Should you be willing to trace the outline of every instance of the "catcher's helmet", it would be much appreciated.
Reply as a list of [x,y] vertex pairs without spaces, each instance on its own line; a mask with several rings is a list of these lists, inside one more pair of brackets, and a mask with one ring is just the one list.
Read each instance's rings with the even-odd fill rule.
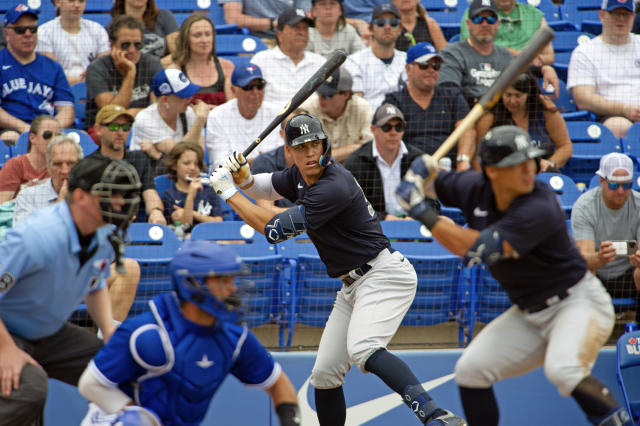
[[524,162],[530,159],[536,159],[546,154],[546,151],[534,146],[529,135],[519,127],[511,125],[504,125],[490,130],[483,138],[480,142],[478,153],[480,164],[483,169],[487,166],[502,167],[506,167],[516,165]]
[[324,167],[329,163],[331,156],[331,147],[329,138],[324,130],[321,122],[315,117],[309,114],[299,114],[290,119],[285,128],[285,141],[288,146],[294,146],[313,141],[322,140],[324,151],[319,161],[320,165]]
[[206,312],[212,315],[221,321],[236,322],[239,318],[239,309],[241,302],[239,298],[235,296],[228,297],[224,300],[220,300],[212,294],[206,284],[205,277],[245,274],[249,271],[246,265],[232,248],[209,241],[201,240],[185,241],[180,251],[176,253],[170,264],[170,274],[175,289],[180,299],[193,303]]
[[[102,155],[93,155],[79,161],[70,171],[68,179],[68,186],[70,193],[78,187],[89,193],[99,196],[101,214],[105,222],[115,224],[118,229],[125,230],[137,213],[140,200],[140,192],[141,184],[136,169],[129,163],[123,160],[115,160]],[[113,195],[120,195],[124,203],[119,210],[114,209]]]

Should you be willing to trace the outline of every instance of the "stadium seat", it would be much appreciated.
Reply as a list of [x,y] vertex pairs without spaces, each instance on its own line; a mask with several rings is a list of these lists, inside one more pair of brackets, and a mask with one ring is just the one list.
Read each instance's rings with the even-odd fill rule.
[[576,121],[567,121],[567,125],[569,136],[572,141],[573,149],[573,153],[567,164],[560,169],[562,173],[572,178],[574,182],[588,184],[596,171],[599,167],[600,158],[604,155],[611,152],[622,152],[622,147],[619,139],[615,137],[611,131],[600,123]]
[[75,119],[75,127],[79,129],[84,129],[86,126],[86,113],[87,93],[86,82],[79,82],[71,86],[71,89],[74,97]]
[[134,259],[139,263],[141,272],[140,280],[134,301],[129,316],[140,314],[148,309],[147,302],[161,292],[171,291],[173,287],[169,270],[169,264],[174,255],[182,244],[171,229],[165,226],[146,223],[132,223],[128,228],[128,239],[125,249],[125,256]]
[[112,19],[110,12],[113,6],[113,0],[94,0],[90,1],[87,1],[84,13],[83,18],[96,22],[105,27]]
[[250,35],[232,34],[220,34],[216,36],[216,54],[222,56],[243,56],[252,55],[260,51],[266,50],[267,46],[264,41],[259,38]]
[[[92,153],[98,149],[98,147],[88,134],[87,132],[77,129],[62,129],[62,133],[77,134],[77,140],[83,151],[83,155],[86,156]],[[12,156],[16,156],[25,154],[28,152],[29,132],[24,132],[19,137],[12,149]]]
[[582,192],[571,178],[565,175],[557,173],[540,173],[536,175],[536,179],[547,184],[557,195],[561,205],[568,219],[570,219],[572,206],[582,193]]
[[471,296],[472,304],[471,315],[469,319],[469,335],[473,335],[473,327],[476,320],[486,324],[508,309],[512,304],[507,294],[503,289],[500,283],[493,278],[485,263],[473,267],[472,271],[473,283]]
[[571,94],[567,89],[565,81],[559,80],[560,91],[557,99],[553,99],[554,90],[551,86],[547,88],[542,87],[543,79],[539,79],[540,88],[543,94],[549,95],[561,113],[565,121],[590,121],[591,117],[591,112],[584,110],[578,110],[574,100]]
[[569,31],[576,30],[575,26],[563,19],[561,9],[551,0],[518,0],[519,2],[531,5],[542,11],[548,26],[556,32],[563,31]]
[[640,382],[640,331],[635,330],[626,333],[619,337],[616,347],[616,374],[622,393],[626,408],[633,419],[633,424],[640,424],[640,395],[637,391],[638,387],[633,385]]
[[602,0],[564,0],[563,4],[560,7],[562,15],[562,19],[566,20],[573,24],[577,30],[588,32],[598,35],[602,30],[602,25],[598,13],[601,8]]
[[384,234],[392,241],[416,242],[419,241],[432,240],[432,234],[427,228],[418,221],[414,220],[386,220],[380,222]]
[[11,147],[7,145],[2,141],[0,141],[0,169],[12,156],[12,152]]
[[280,346],[284,346],[285,340],[284,334],[288,324],[288,320],[292,319],[292,304],[290,298],[291,292],[287,286],[282,284],[282,272],[284,268],[284,261],[282,256],[277,253],[276,246],[268,243],[263,235],[259,233],[242,221],[226,221],[198,223],[191,232],[191,240],[207,240],[230,245],[242,258],[249,267],[250,273],[236,277],[235,282],[244,305],[248,307],[243,317],[250,327],[271,323],[279,323]]
[[428,15],[436,20],[440,26],[446,39],[449,40],[455,35],[460,33],[460,22],[465,11],[471,2],[467,0],[422,0],[421,3],[427,11]]
[[632,125],[628,130],[625,136],[621,138],[621,142],[624,153],[631,157],[634,161],[635,170],[637,171],[640,170],[640,121]]
[[154,178],[155,187],[158,194],[161,198],[163,193],[170,188],[176,184],[171,180],[169,178],[167,174],[162,174],[164,175],[159,175]]
[[553,44],[555,59],[553,66],[561,80],[565,82],[567,81],[568,67],[572,51],[580,44],[587,42],[590,39],[594,37],[592,34],[579,31],[566,31],[564,32],[556,32],[553,40]]

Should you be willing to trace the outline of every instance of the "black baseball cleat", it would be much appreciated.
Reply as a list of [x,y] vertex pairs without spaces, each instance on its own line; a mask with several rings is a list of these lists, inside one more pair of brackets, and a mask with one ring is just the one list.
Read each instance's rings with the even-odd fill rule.
[[467,422],[462,418],[458,416],[447,410],[438,410],[443,413],[431,418],[431,419],[425,423],[425,426],[467,426]]

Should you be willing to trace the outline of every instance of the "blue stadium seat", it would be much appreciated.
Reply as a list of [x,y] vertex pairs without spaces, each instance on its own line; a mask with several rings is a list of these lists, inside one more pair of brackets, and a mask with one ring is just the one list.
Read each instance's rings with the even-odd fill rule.
[[[86,156],[92,153],[98,149],[98,147],[88,133],[82,130],[76,129],[62,129],[62,133],[76,133],[79,139],[79,143],[83,151],[83,155]],[[28,152],[29,132],[24,132],[19,137],[12,149],[12,156],[16,156],[25,154]]]
[[633,124],[628,130],[625,136],[621,138],[621,142],[624,153],[631,157],[634,161],[635,169],[636,171],[640,170],[640,122]]
[[622,152],[622,147],[619,139],[615,137],[611,131],[600,123],[576,121],[567,121],[567,125],[569,136],[572,141],[573,147],[573,153],[566,165],[562,167],[561,172],[570,177],[577,183],[581,183],[588,184],[595,172],[599,167],[600,158],[604,155],[611,152]]
[[84,129],[86,126],[86,113],[87,93],[86,82],[79,82],[71,86],[71,90],[73,94],[74,98],[75,118],[75,127],[79,129]]
[[594,37],[593,34],[580,31],[567,31],[563,32],[556,32],[553,40],[553,44],[555,59],[553,66],[556,70],[560,79],[565,82],[567,81],[568,67],[572,51],[580,44],[587,42],[590,39]]
[[557,195],[561,205],[568,219],[570,219],[572,206],[582,193],[574,181],[568,176],[557,173],[541,173],[536,175],[536,179],[547,184]]
[[249,309],[244,314],[243,321],[247,322],[250,327],[271,323],[279,323],[280,341],[280,346],[284,346],[284,333],[292,316],[291,292],[287,286],[282,284],[282,272],[284,268],[283,256],[277,253],[276,246],[268,243],[263,235],[259,233],[242,221],[226,221],[199,223],[192,229],[191,240],[208,240],[228,244],[240,255],[250,269],[250,274],[236,277],[235,281],[244,304]]
[[576,30],[575,26],[563,19],[561,9],[551,0],[518,0],[519,2],[531,5],[543,12],[546,21],[550,28],[557,32],[558,31],[567,31]]
[[469,6],[470,2],[467,0],[422,0],[421,3],[425,8],[429,16],[435,19],[440,26],[446,39],[449,40],[455,35],[460,33],[460,23],[465,11]]
[[212,21],[216,27],[216,31],[218,34],[218,27],[221,26],[228,25],[225,20],[223,6],[219,4],[217,0],[212,0],[210,7],[209,16]]
[[616,375],[621,388],[626,409],[630,413],[633,420],[633,424],[640,424],[640,395],[637,391],[633,392],[632,389],[638,389],[630,384],[640,382],[640,331],[637,330],[628,332],[619,337],[616,347]]
[[563,19],[569,21],[575,26],[577,30],[589,32],[597,35],[601,33],[602,29],[602,25],[598,13],[601,8],[602,0],[564,0],[563,4],[560,7]]
[[147,302],[161,292],[171,291],[173,288],[169,271],[169,264],[174,255],[182,244],[171,229],[165,226],[146,223],[132,223],[128,228],[128,240],[125,249],[125,256],[134,259],[139,263],[141,271],[140,279],[134,302],[130,311],[130,315],[136,315],[147,310],[148,306]]
[[96,22],[105,27],[112,19],[110,12],[113,6],[113,0],[92,0],[86,2],[85,12],[84,10],[83,18]]
[[12,151],[11,147],[7,145],[2,141],[0,141],[0,169],[12,156]]
[[222,56],[240,56],[252,55],[260,51],[266,50],[267,46],[264,41],[259,38],[250,35],[232,34],[220,34],[216,36],[216,54]]
[[539,79],[540,88],[542,92],[550,97],[561,113],[565,121],[590,121],[591,115],[589,111],[583,110],[578,110],[574,100],[571,94],[567,89],[566,84],[563,80],[559,80],[560,91],[557,99],[553,99],[554,90],[553,87],[546,88],[542,87],[543,79]]
[[493,278],[486,264],[474,266],[472,273],[473,278],[472,295],[472,303],[471,316],[469,320],[469,334],[473,335],[473,327],[476,320],[486,324],[508,309],[512,304],[507,294],[503,289],[499,282]]
[[161,198],[163,193],[170,188],[176,184],[171,180],[169,178],[167,174],[162,174],[164,175],[159,175],[154,178],[155,187],[158,194]]
[[11,148],[12,153],[12,157],[25,154],[28,152],[29,137],[29,133],[28,131],[21,134],[14,145]]
[[384,234],[392,241],[398,241],[413,242],[426,240],[431,241],[433,237],[430,231],[418,221],[414,220],[386,220],[380,222]]

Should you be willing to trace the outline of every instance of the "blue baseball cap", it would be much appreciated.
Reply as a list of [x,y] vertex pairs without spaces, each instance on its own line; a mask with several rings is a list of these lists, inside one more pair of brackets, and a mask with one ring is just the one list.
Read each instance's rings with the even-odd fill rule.
[[254,80],[259,79],[264,80],[261,70],[258,66],[248,61],[241,63],[236,65],[232,74],[231,79],[231,84],[237,86],[242,87],[246,86]]
[[163,96],[174,95],[183,98],[190,98],[196,93],[197,93],[201,86],[195,84],[189,81],[182,71],[175,69],[165,69],[158,72],[154,77],[152,81],[152,87],[153,91],[156,96]]
[[401,17],[399,12],[395,5],[391,3],[382,3],[375,7],[372,12],[371,18],[371,22],[379,16],[385,13],[390,13],[394,15],[398,18]]
[[605,11],[611,12],[612,11],[620,8],[624,8],[634,13],[635,13],[635,4],[634,0],[603,0],[602,2],[601,9]]
[[414,63],[419,63],[423,64],[427,62],[433,58],[437,58],[443,60],[441,56],[438,53],[434,46],[427,42],[422,42],[417,44],[410,47],[407,52],[406,63],[409,64]]
[[38,16],[38,10],[30,8],[29,6],[23,3],[19,3],[10,9],[8,9],[3,19],[3,23],[5,27],[10,24],[15,23],[19,18],[25,14],[29,14],[33,15],[37,20]]

